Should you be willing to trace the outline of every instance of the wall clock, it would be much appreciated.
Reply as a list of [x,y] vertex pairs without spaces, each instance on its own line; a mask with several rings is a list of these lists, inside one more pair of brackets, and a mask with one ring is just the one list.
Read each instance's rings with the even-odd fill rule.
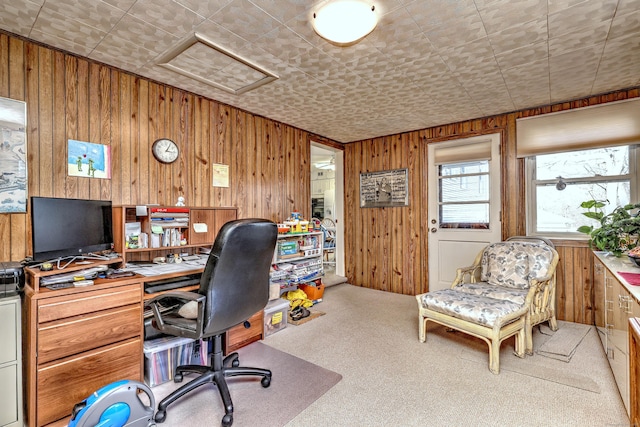
[[152,152],[155,158],[159,161],[167,164],[172,163],[176,161],[179,155],[179,149],[176,143],[169,139],[163,138],[155,141],[152,146]]

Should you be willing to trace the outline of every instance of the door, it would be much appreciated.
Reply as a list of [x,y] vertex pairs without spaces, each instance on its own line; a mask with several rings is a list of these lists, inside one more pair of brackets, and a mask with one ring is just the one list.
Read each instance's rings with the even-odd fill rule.
[[457,268],[471,265],[479,251],[488,244],[501,240],[500,207],[500,160],[499,156],[500,134],[493,134],[450,141],[428,144],[428,216],[429,220],[428,249],[429,291],[450,288]]
[[311,170],[312,212],[316,211],[320,220],[327,218],[335,225],[334,240],[334,246],[326,255],[328,270],[335,269],[334,273],[339,276],[344,276],[345,272],[344,257],[344,229],[343,225],[344,207],[344,166],[343,151],[311,141]]

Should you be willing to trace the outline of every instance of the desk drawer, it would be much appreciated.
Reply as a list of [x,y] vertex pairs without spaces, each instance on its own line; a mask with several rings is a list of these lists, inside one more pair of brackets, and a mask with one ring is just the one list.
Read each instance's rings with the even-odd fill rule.
[[248,321],[250,324],[249,328],[245,328],[244,324],[240,324],[228,330],[225,335],[225,354],[228,354],[255,341],[261,340],[263,337],[263,311],[261,310],[253,315]]
[[76,293],[63,296],[43,299],[38,302],[38,322],[42,323],[112,308],[124,306],[136,303],[141,303],[142,299],[142,284],[135,284],[133,285],[123,286],[86,292]]
[[38,368],[37,375],[37,426],[45,425],[70,415],[74,405],[87,397],[92,393],[102,387],[113,382],[124,379],[143,381],[142,366],[142,340],[134,339],[121,343],[84,353]]
[[50,361],[96,348],[134,337],[141,337],[142,331],[142,309],[140,304],[133,305],[95,312],[87,315],[71,317],[39,325],[39,331],[37,356],[39,365]]

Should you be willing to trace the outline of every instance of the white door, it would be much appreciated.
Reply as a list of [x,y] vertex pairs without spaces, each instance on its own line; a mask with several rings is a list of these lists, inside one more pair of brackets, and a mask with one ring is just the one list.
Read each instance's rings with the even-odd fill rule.
[[428,214],[429,220],[428,249],[429,291],[449,288],[455,277],[456,268],[470,266],[480,250],[488,244],[501,240],[500,207],[500,133],[437,143],[428,144]]

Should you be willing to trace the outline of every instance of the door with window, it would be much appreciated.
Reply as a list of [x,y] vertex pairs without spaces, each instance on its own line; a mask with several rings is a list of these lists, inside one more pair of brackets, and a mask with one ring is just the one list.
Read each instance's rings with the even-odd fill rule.
[[500,207],[500,161],[499,157],[500,133],[438,143],[428,144],[428,189],[429,199],[428,218],[429,224],[428,245],[429,291],[450,288],[457,268],[471,265],[479,251],[488,244],[501,240]]

